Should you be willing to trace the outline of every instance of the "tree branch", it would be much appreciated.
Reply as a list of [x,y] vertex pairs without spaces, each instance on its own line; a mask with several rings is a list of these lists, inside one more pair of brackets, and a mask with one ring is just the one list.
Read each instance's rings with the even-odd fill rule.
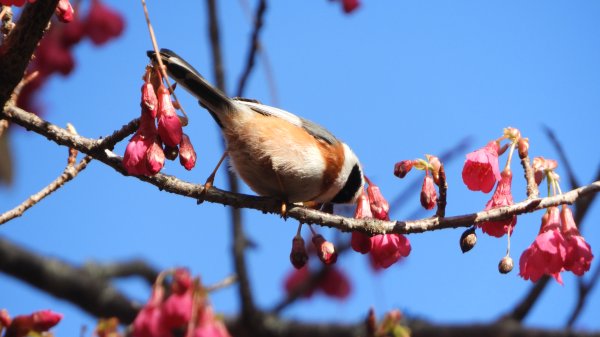
[[87,312],[97,317],[117,317],[123,322],[132,322],[136,315],[139,307],[110,285],[110,283],[94,274],[90,274],[87,269],[74,267],[60,260],[47,258],[28,251],[23,248],[11,243],[4,239],[0,238],[0,270],[47,293],[75,304]]
[[[486,221],[493,221],[562,204],[572,204],[581,198],[600,192],[600,180],[557,196],[524,200],[513,205],[470,214],[441,218],[429,218],[407,221],[385,221],[373,219],[353,219],[305,208],[299,205],[291,205],[288,210],[287,215],[303,223],[314,224],[335,228],[344,231],[359,231],[371,234],[381,234],[386,233],[409,234],[451,228],[468,227],[475,223]],[[13,106],[5,109],[0,116],[8,119],[59,144],[77,149],[106,164],[122,174],[127,175],[122,166],[120,157],[102,146],[112,145],[116,137],[111,136],[104,139],[95,140],[71,134],[66,130],[41,119],[37,116]],[[160,173],[150,177],[142,176],[135,176],[141,180],[150,183],[165,191],[196,199],[203,198],[207,201],[235,207],[241,207],[254,209],[267,213],[280,213],[280,201],[273,198],[259,197],[227,192],[213,187],[208,190],[202,196],[203,186],[190,183],[169,175]],[[123,134],[122,129],[113,134]]]
[[91,156],[85,156],[77,166],[69,165],[65,168],[61,175],[48,185],[41,190],[24,201],[16,207],[0,215],[0,225],[1,225],[15,218],[23,215],[23,213],[43,199],[76,177],[81,171],[87,167],[87,165],[91,160]]
[[28,4],[23,10],[18,22],[0,49],[0,108],[5,106],[15,88],[21,80],[38,43],[41,39],[47,26],[57,6],[58,0],[50,0],[46,1],[38,1],[32,4]]

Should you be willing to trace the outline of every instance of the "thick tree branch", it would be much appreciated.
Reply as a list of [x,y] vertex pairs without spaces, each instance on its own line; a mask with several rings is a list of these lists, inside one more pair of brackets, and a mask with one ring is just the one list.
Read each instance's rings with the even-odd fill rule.
[[52,295],[70,302],[78,306],[87,312],[97,317],[110,317],[115,316],[124,322],[131,322],[136,316],[139,307],[110,285],[106,280],[88,272],[85,268],[76,268],[60,260],[43,257],[28,251],[23,248],[11,243],[4,239],[0,238],[0,270]]
[[21,80],[37,45],[41,39],[59,0],[48,0],[46,1],[38,1],[25,7],[16,26],[11,32],[5,42],[0,48],[0,107],[3,107],[9,99],[13,91]]
[[[286,215],[303,223],[315,224],[335,228],[344,231],[360,231],[372,234],[392,233],[405,234],[419,233],[450,228],[469,227],[474,223],[497,220],[562,204],[571,204],[584,197],[593,195],[600,191],[600,180],[557,196],[524,200],[510,206],[469,214],[442,218],[430,218],[408,221],[384,221],[373,219],[355,219],[329,214],[295,205],[291,205]],[[127,175],[122,166],[120,157],[103,147],[112,145],[115,137],[111,136],[104,139],[96,140],[71,134],[66,130],[41,119],[37,116],[15,107],[7,107],[0,115],[61,145],[71,147],[89,155],[113,168],[124,175]],[[202,196],[203,186],[190,183],[169,175],[160,173],[150,177],[141,176],[135,177],[150,183],[165,191],[197,199],[202,197],[207,201],[235,207],[241,207],[254,209],[267,213],[280,213],[280,201],[272,198],[259,197],[227,192],[216,188],[211,188]],[[114,134],[123,134],[120,129]]]

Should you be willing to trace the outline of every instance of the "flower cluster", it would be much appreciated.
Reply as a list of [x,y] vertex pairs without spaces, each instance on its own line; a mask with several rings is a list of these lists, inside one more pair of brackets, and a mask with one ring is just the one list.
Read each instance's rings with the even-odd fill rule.
[[[35,57],[30,64],[28,70],[30,74],[37,72],[37,76],[25,85],[18,98],[17,105],[26,110],[38,113],[41,112],[36,101],[37,94],[52,75],[59,74],[66,76],[72,72],[75,66],[75,59],[72,52],[74,47],[87,37],[96,45],[102,45],[112,39],[121,35],[124,28],[124,21],[121,15],[98,0],[93,0],[86,17],[81,18],[79,14],[74,12],[69,2],[61,0],[57,7],[57,12],[61,21],[70,23],[64,24],[55,21],[49,30],[41,41],[35,53]],[[25,1],[12,1],[20,3]]]
[[[519,130],[514,128],[509,127],[504,129],[503,136],[497,140],[491,141],[485,146],[471,153],[467,154],[462,173],[463,181],[468,188],[473,191],[481,191],[488,194],[496,184],[496,188],[491,199],[486,203],[485,210],[489,210],[514,204],[511,190],[512,182],[512,173],[510,167],[511,158],[516,146],[521,151],[523,147],[528,147],[528,139],[522,138]],[[507,234],[511,235],[517,220],[516,216],[512,216],[506,219],[478,223],[476,226],[481,228],[484,233],[496,237],[501,237]],[[502,154],[508,149],[509,144],[500,148],[500,142],[506,139],[510,141],[510,149],[506,165],[501,173],[499,169],[498,156]]]
[[148,69],[142,89],[141,106],[141,116],[138,130],[130,140],[126,148],[123,160],[123,165],[128,174],[149,176],[158,173],[163,167],[166,159],[174,160],[179,154],[180,164],[190,171],[196,164],[196,153],[187,135],[183,133],[181,118],[176,113],[168,90],[161,81],[156,91],[150,77],[152,70]]
[[0,312],[0,336],[6,329],[4,336],[19,337],[23,337],[31,335],[39,335],[48,331],[62,320],[62,315],[48,310],[44,310],[33,313],[29,315],[21,315],[11,318],[6,310],[2,309]]
[[394,175],[402,179],[410,172],[413,167],[419,170],[425,171],[425,174],[420,194],[420,200],[422,207],[428,210],[432,209],[437,205],[438,197],[435,187],[435,185],[440,186],[441,182],[440,177],[444,174],[441,169],[442,164],[438,157],[427,154],[426,159],[404,160],[395,164],[394,169]]
[[589,270],[593,257],[590,246],[581,235],[578,230],[569,207],[563,205],[559,215],[558,207],[550,207],[543,216],[539,234],[529,248],[524,251],[519,261],[520,271],[519,275],[525,279],[535,282],[544,274],[553,276],[558,282],[562,284],[561,272],[566,270],[580,276]]
[[180,268],[172,272],[173,280],[170,286],[170,294],[166,295],[162,283],[165,273],[161,274],[154,285],[150,299],[138,314],[132,325],[132,337],[170,337],[175,336],[174,331],[183,331],[192,330],[185,336],[206,337],[226,337],[230,336],[221,320],[216,317],[202,289],[195,285],[189,271]]
[[[409,255],[411,251],[411,246],[409,241],[404,235],[398,234],[381,234],[370,236],[361,232],[356,231],[352,233],[351,242],[352,249],[362,254],[370,253],[372,266],[376,269],[383,268],[387,268],[401,259]],[[362,193],[359,198],[354,217],[358,219],[373,218],[383,220],[389,220],[389,204],[382,194],[378,186],[371,181],[367,179],[368,183],[367,191]]]

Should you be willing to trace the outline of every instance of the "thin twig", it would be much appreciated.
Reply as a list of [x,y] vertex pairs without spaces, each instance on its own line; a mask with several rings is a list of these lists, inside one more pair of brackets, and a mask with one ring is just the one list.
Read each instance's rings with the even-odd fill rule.
[[260,43],[259,38],[261,30],[263,26],[263,20],[265,12],[267,7],[266,0],[260,0],[255,14],[253,18],[254,22],[254,26],[253,31],[251,35],[250,46],[247,59],[246,61],[246,65],[239,80],[237,89],[236,94],[237,97],[242,97],[246,87],[247,81],[254,67],[256,55],[260,47]]
[[[169,89],[173,88],[169,80],[166,72],[166,68],[163,63],[161,57],[158,57],[159,53],[160,53],[157,40],[154,31],[149,15],[149,12],[145,0],[141,0],[142,5],[144,12],[145,17],[151,40],[155,54],[157,55],[156,59],[159,65],[160,71],[162,77],[166,82]],[[181,110],[185,117],[185,124],[187,124],[188,116],[184,109],[182,105],[179,101],[173,89],[170,92],[177,104],[178,109]]]
[[86,262],[81,268],[94,277],[100,279],[105,279],[129,277],[138,276],[142,278],[150,285],[152,285],[160,273],[145,261],[143,260],[131,260],[129,261],[125,261],[113,263],[106,263],[102,264],[95,262]]
[[447,191],[448,187],[446,179],[446,176],[443,163],[441,164],[439,170],[439,182],[438,187],[440,196],[437,202],[437,206],[436,217],[444,218],[445,213],[447,202]]
[[235,283],[239,281],[237,275],[230,275],[224,279],[212,285],[208,286],[207,285],[204,289],[205,291],[210,293],[230,286]]
[[520,158],[522,167],[523,167],[527,188],[526,192],[529,199],[534,199],[539,197],[539,190],[536,182],[535,181],[534,172],[531,166],[530,159],[527,153],[523,154],[519,153]]
[[77,166],[68,165],[59,177],[58,177],[52,182],[41,190],[24,201],[16,207],[0,215],[0,225],[1,225],[15,218],[22,216],[24,212],[52,193],[77,176],[79,172],[86,168],[88,163],[91,161],[92,157],[88,155],[89,156],[84,157]]

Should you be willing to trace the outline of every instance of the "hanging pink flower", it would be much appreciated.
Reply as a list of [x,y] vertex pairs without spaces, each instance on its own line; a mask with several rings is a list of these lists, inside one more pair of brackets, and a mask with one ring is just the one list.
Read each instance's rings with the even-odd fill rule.
[[[505,169],[502,173],[500,182],[499,182],[493,195],[486,205],[485,210],[487,210],[507,206],[515,204],[514,203],[511,191],[512,173],[509,169]],[[506,219],[493,221],[489,221],[478,223],[477,226],[481,228],[483,232],[495,237],[501,237],[510,231],[512,233],[514,227],[517,221],[517,217],[514,215]]]
[[525,279],[535,282],[540,279],[543,275],[551,275],[562,285],[562,279],[560,273],[563,269],[567,252],[566,242],[561,232],[560,218],[558,208],[556,207],[550,207],[542,218],[542,225],[539,233],[532,245],[523,252],[519,260],[520,270],[519,275]]
[[567,249],[564,266],[565,270],[571,271],[576,275],[580,276],[589,270],[593,256],[590,246],[580,234],[573,218],[573,215],[569,207],[563,205],[560,216],[562,221],[562,229],[566,242]]
[[498,157],[499,145],[496,141],[492,141],[484,147],[466,155],[466,160],[463,168],[462,175],[463,181],[471,191],[480,191],[486,193],[490,192],[496,182],[501,179],[498,163]]
[[405,236],[398,234],[382,234],[371,237],[371,244],[372,242],[371,250],[372,260],[377,268],[378,267],[387,268],[399,260],[401,257],[405,257],[409,255],[411,250],[411,246],[409,241]]

